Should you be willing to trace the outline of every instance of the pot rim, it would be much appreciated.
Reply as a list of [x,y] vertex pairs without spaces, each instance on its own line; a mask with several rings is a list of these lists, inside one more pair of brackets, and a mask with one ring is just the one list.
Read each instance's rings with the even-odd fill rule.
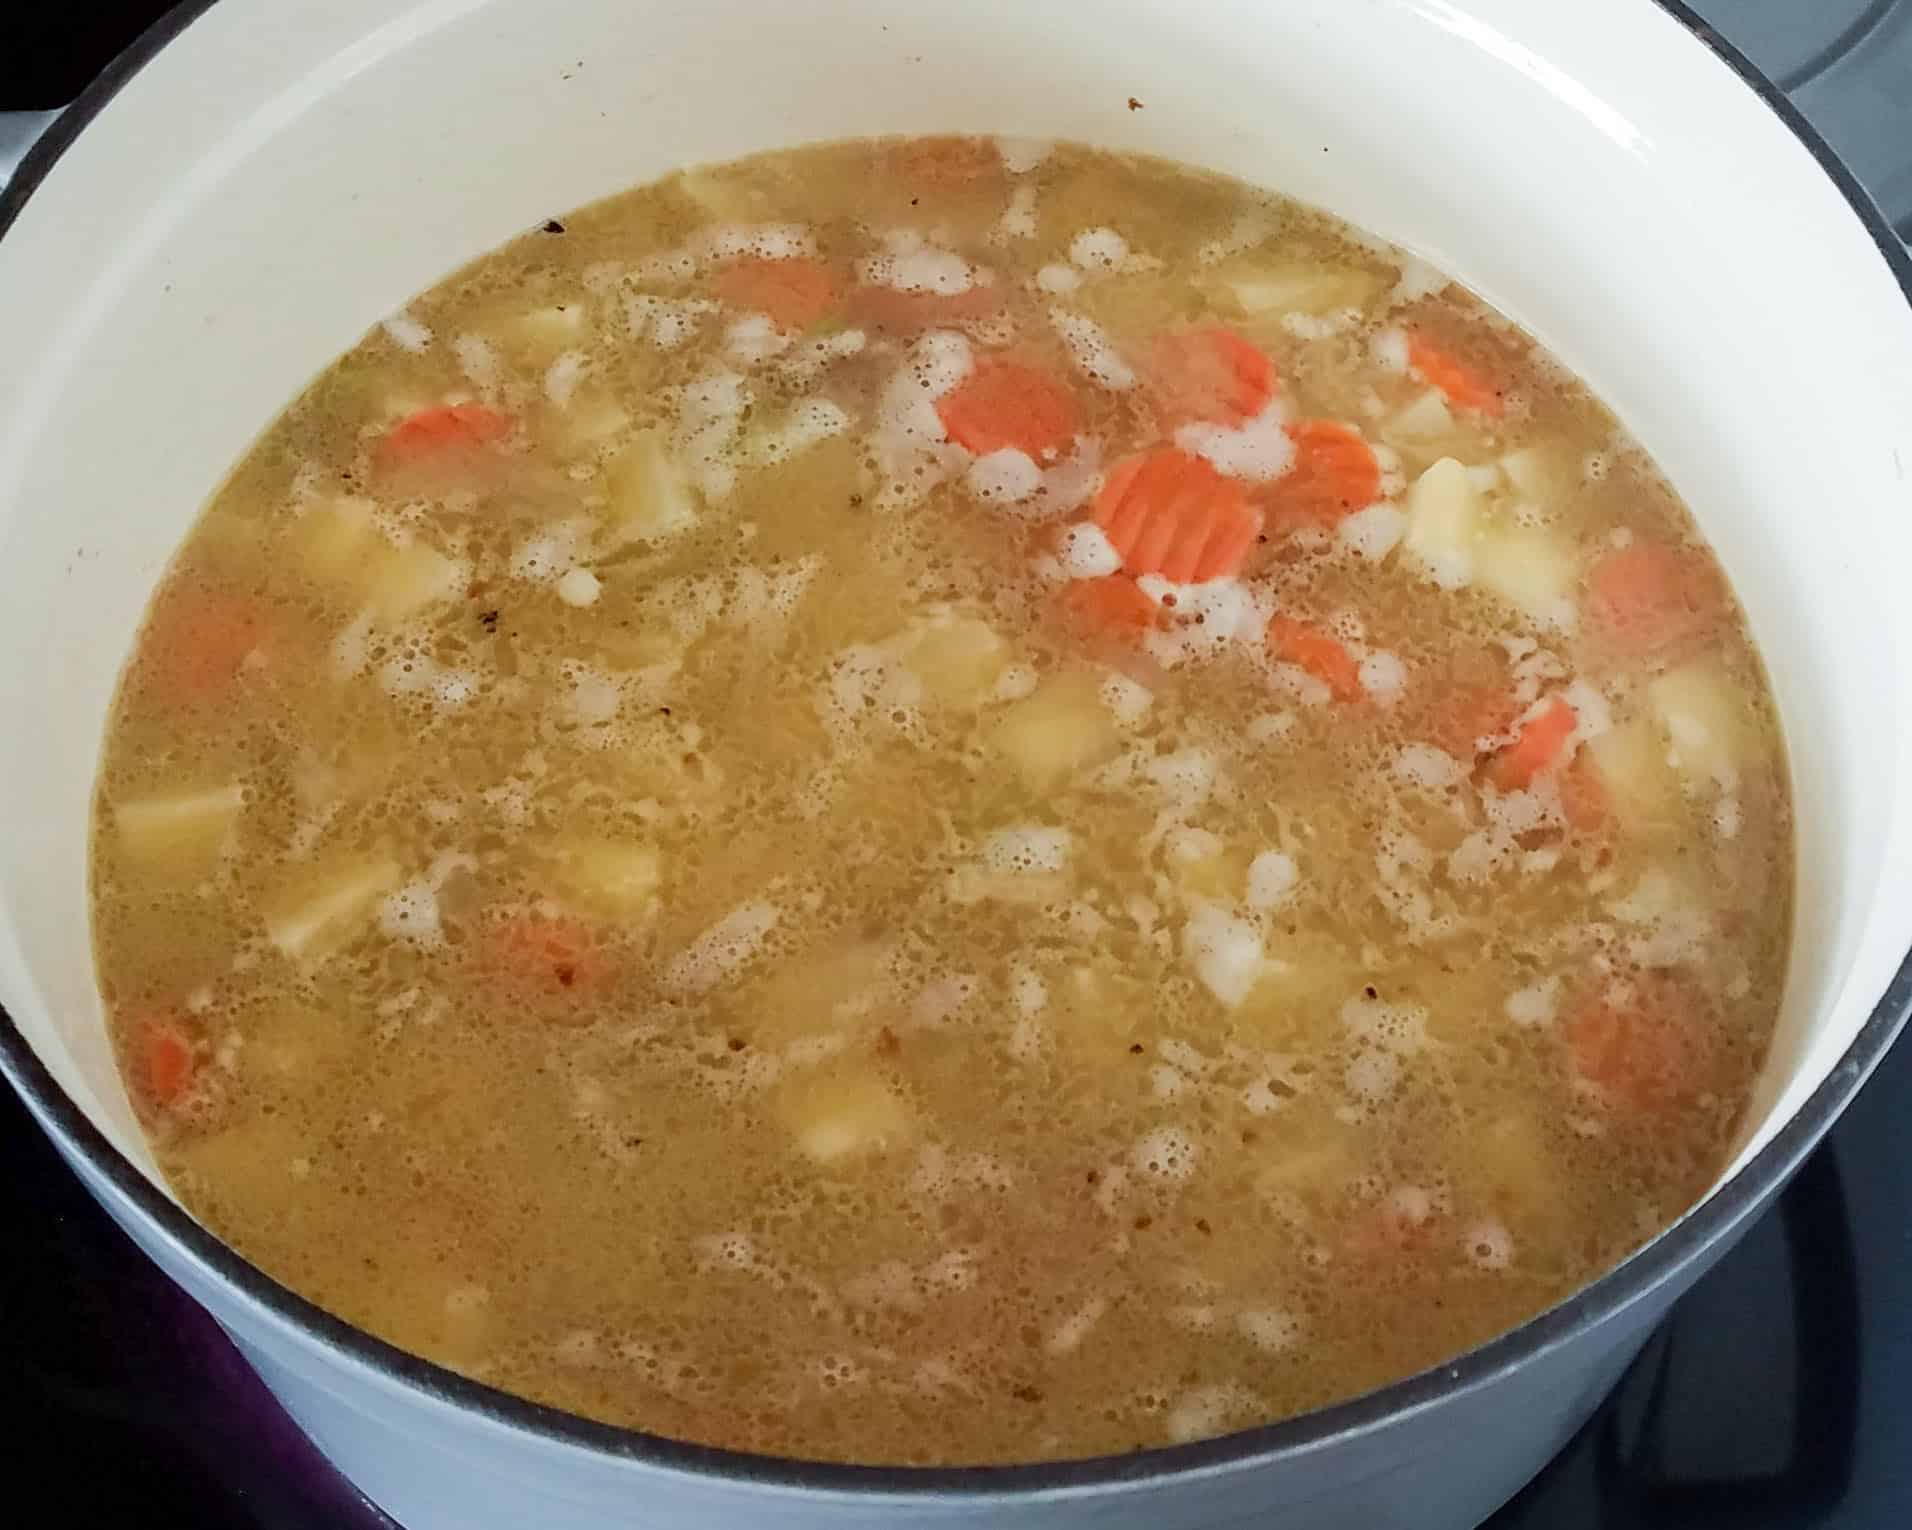
[[[1830,1073],[1767,1144],[1699,1206],[1613,1269],[1523,1324],[1444,1363],[1370,1392],[1296,1417],[1211,1439],[1117,1455],[1023,1465],[922,1467],[811,1462],[688,1443],[592,1420],[497,1389],[416,1356],[347,1323],[275,1280],[206,1230],[117,1150],[57,1083],[0,1006],[0,1069],[67,1156],[83,1161],[181,1253],[300,1336],[393,1384],[453,1409],[551,1443],[657,1469],[736,1483],[860,1498],[1024,1499],[1083,1495],[1139,1482],[1213,1475],[1327,1447],[1479,1388],[1600,1326],[1706,1258],[1715,1242],[1758,1210],[1795,1172],[1867,1080],[1912,1015],[1912,949],[1908,952],[1863,1027]],[[1861,221],[1912,306],[1912,254],[1840,157],[1772,80],[1682,0],[1651,0],[1728,65],[1803,144]],[[0,194],[0,238],[66,150],[125,84],[212,6],[215,0],[182,0],[126,48],[45,131]]]

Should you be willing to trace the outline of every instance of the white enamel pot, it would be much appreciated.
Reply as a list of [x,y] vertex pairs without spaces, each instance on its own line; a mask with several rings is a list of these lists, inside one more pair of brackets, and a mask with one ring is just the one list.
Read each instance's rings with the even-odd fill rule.
[[[1710,51],[1689,14],[1657,0],[843,0],[227,0],[184,7],[135,47],[35,148],[0,204],[0,755],[6,787],[0,842],[0,1066],[88,1187],[155,1261],[217,1317],[317,1444],[409,1530],[1044,1525],[1170,1530],[1227,1525],[1442,1529],[1474,1525],[1534,1472],[1587,1415],[1670,1305],[1770,1200],[1885,1052],[1912,996],[1912,491],[1912,268],[1880,218],[1821,143],[1739,59]],[[89,958],[84,872],[90,778],[114,679],[148,590],[210,489],[304,381],[406,296],[527,225],[678,165],[809,140],[935,129],[1061,136],[1169,155],[1288,191],[1411,246],[1460,275],[1544,340],[1613,405],[1687,497],[1739,589],[1769,664],[1791,747],[1799,810],[1799,940],[1773,1057],[1733,1167],[1698,1210],[1575,1299],[1448,1365],[1344,1405],[1265,1429],[1125,1458],[1013,1469],[916,1471],[807,1466],[678,1445],[520,1403],[352,1331],[253,1269],[197,1226],[160,1185],[109,1055]]]

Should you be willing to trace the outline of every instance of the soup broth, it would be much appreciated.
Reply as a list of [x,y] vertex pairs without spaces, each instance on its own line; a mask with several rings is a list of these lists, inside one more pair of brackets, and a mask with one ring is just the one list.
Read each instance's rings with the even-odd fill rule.
[[1118,1452],[1225,1432],[1345,1398],[1443,1360],[1556,1302],[1668,1225],[1717,1175],[1775,1021],[1791,915],[1791,828],[1783,748],[1759,661],[1721,572],[1673,491],[1594,399],[1527,337],[1438,271],[1315,211],[1187,167],[1062,145],[937,138],[818,146],[675,175],[547,223],[448,279],[369,332],[273,424],[198,520],[154,598],[110,719],[98,789],[92,885],[99,976],[126,1079],[165,1171],[194,1214],[268,1272],[356,1325],[476,1378],[599,1419],[717,1446],[867,1463],[989,1463]]

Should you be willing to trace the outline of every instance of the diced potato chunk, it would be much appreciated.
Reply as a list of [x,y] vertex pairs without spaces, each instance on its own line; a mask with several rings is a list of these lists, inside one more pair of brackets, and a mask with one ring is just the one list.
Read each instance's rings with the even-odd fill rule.
[[1217,904],[1201,902],[1195,906],[1181,933],[1182,956],[1206,988],[1229,1010],[1237,1009],[1253,991],[1269,964],[1258,929],[1254,925]]
[[415,541],[403,547],[393,547],[379,539],[377,556],[369,571],[368,590],[369,606],[376,620],[398,624],[427,607],[461,594],[466,584],[466,567],[424,543]]
[[113,808],[113,819],[119,843],[127,855],[149,867],[163,867],[184,874],[202,872],[217,858],[242,806],[243,792],[237,783],[213,789],[123,802]]
[[1402,547],[1409,558],[1421,566],[1435,582],[1446,588],[1457,588],[1473,577],[1481,515],[1480,498],[1472,484],[1466,467],[1450,456],[1434,463],[1419,476],[1408,495],[1408,521]]
[[615,534],[622,541],[662,541],[684,533],[697,523],[698,515],[689,479],[655,433],[647,432],[636,437],[620,454],[609,470],[610,505],[608,511]]
[[570,900],[607,918],[626,920],[642,917],[655,908],[663,874],[660,853],[650,844],[606,838],[577,836],[560,840],[548,851],[553,880]]
[[1543,1213],[1562,1202],[1558,1163],[1536,1116],[1524,1112],[1503,1116],[1456,1146],[1455,1161],[1466,1166],[1467,1177],[1479,1187],[1496,1210],[1531,1215]]
[[1111,759],[1120,749],[1120,730],[1100,698],[1100,681],[1092,675],[1073,673],[1052,677],[1004,713],[993,732],[993,744],[1033,793],[1048,794],[1077,773]]
[[1453,433],[1455,425],[1445,397],[1436,389],[1430,388],[1387,421],[1382,432],[1386,439],[1408,442],[1438,440]]
[[1671,763],[1690,785],[1708,783],[1729,789],[1738,781],[1740,765],[1749,744],[1752,724],[1745,698],[1713,657],[1689,663],[1655,679],[1648,688],[1649,699],[1667,733]]
[[1085,965],[1073,968],[1051,986],[1050,1002],[1044,1013],[1060,1046],[1078,1058],[1132,1070],[1135,1062],[1128,1051],[1140,1016],[1147,1012],[1138,983],[1103,968]]
[[320,961],[343,947],[365,926],[378,899],[401,881],[400,867],[390,858],[371,858],[312,870],[287,884],[265,902],[266,931],[274,946],[296,962]]
[[1673,822],[1679,809],[1679,789],[1668,760],[1668,747],[1659,727],[1651,720],[1639,719],[1616,726],[1589,741],[1586,748],[1600,779],[1624,824],[1640,827]]
[[1277,946],[1279,959],[1263,965],[1256,984],[1232,1016],[1241,1034],[1278,1051],[1305,1054],[1324,1052],[1342,1043],[1344,1028],[1340,1019],[1340,1008],[1350,994],[1358,992],[1366,977],[1358,961],[1337,944],[1319,936],[1307,934],[1282,939]]
[[1532,445],[1506,453],[1499,460],[1499,467],[1516,494],[1526,501],[1542,508],[1552,507],[1572,488],[1573,479],[1563,453],[1556,446]]
[[1190,897],[1219,901],[1229,900],[1242,886],[1247,874],[1247,857],[1237,848],[1218,846],[1211,848],[1170,837],[1169,856],[1172,874],[1178,887]]
[[584,302],[573,301],[567,304],[546,306],[525,311],[503,321],[499,326],[508,352],[534,366],[545,366],[564,351],[578,346],[587,334],[589,316]]
[[631,421],[629,414],[609,391],[588,377],[571,397],[567,406],[549,416],[544,427],[555,444],[572,453],[591,454],[628,431]]
[[1478,583],[1541,625],[1561,629],[1572,627],[1575,617],[1573,591],[1578,571],[1572,548],[1560,538],[1544,530],[1503,525],[1482,533],[1473,546],[1474,573]]
[[328,581],[353,579],[362,573],[367,562],[388,545],[372,520],[372,502],[355,496],[340,496],[304,512],[291,537],[307,568],[317,579]]
[[374,620],[400,622],[431,604],[455,596],[464,588],[464,566],[419,540],[398,548],[384,535],[374,521],[370,501],[344,495],[308,510],[298,523],[292,537],[308,571],[320,581],[339,584],[367,598]]
[[987,623],[975,617],[938,613],[909,634],[904,651],[905,662],[935,700],[953,707],[976,707],[991,697],[1010,657],[1008,645]]
[[878,1023],[893,952],[879,941],[848,940],[796,956],[772,971],[743,1007],[748,1031],[756,1045],[775,1045],[835,1031],[860,1022]]
[[794,1138],[798,1150],[817,1164],[829,1164],[902,1146],[912,1135],[913,1117],[906,1103],[878,1078],[868,1073],[834,1071],[802,1075],[785,1088],[779,1104],[779,1116]]
[[1249,317],[1297,312],[1320,315],[1348,308],[1363,309],[1380,291],[1381,279],[1373,273],[1350,268],[1303,264],[1269,266],[1237,261],[1222,269],[1222,285],[1241,311]]

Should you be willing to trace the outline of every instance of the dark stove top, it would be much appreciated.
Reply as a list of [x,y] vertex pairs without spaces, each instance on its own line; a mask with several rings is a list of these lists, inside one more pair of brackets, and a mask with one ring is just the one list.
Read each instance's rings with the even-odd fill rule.
[[[1678,1307],[1601,1413],[1488,1530],[1901,1530],[1912,1525],[1912,1066],[1912,1046],[1900,1045],[1764,1222]],[[325,1465],[207,1317],[157,1273],[79,1187],[8,1090],[0,1089],[0,1380],[15,1404],[0,1443],[8,1503],[42,1503],[43,1522],[71,1530],[172,1526],[201,1530],[394,1530]],[[1693,5],[1777,80],[1872,188],[1903,235],[1912,235],[1912,0],[1692,0]],[[34,8],[0,2],[0,107],[52,107],[67,99],[163,6],[152,1]]]

